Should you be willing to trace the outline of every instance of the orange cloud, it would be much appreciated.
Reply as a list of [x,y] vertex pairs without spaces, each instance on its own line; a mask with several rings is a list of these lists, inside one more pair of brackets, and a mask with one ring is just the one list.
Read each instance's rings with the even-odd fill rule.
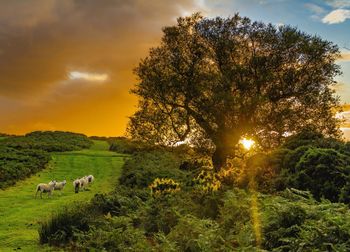
[[90,135],[120,135],[124,133],[128,118],[135,110],[136,98],[128,93],[136,81],[131,71],[147,53],[150,47],[159,43],[162,27],[173,23],[176,17],[180,16],[184,10],[191,12],[198,10],[197,0],[182,0],[174,2],[169,0],[141,1],[135,0],[88,1],[76,0],[69,1],[52,0],[29,0],[25,1],[0,1],[0,115],[0,132],[4,132],[21,134],[33,130],[54,129],[80,132]]

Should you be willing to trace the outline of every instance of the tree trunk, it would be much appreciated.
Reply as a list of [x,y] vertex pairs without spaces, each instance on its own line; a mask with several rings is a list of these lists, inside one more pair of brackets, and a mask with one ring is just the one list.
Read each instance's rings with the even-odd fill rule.
[[215,172],[219,172],[223,166],[225,166],[227,158],[231,155],[235,154],[234,153],[235,148],[238,143],[240,138],[236,135],[230,134],[222,134],[220,138],[214,143],[216,147],[215,151],[212,156],[212,160],[215,171]]
[[224,165],[226,164],[226,160],[229,154],[227,150],[224,146],[220,145],[218,145],[217,144],[216,149],[212,156],[212,160],[215,171],[215,172],[219,172]]

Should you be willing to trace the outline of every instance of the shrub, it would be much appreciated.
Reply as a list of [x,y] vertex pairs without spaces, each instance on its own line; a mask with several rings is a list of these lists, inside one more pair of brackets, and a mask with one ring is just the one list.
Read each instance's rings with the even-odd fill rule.
[[13,185],[17,180],[25,178],[45,168],[48,164],[50,160],[50,155],[46,152],[41,150],[37,150],[25,149],[18,150],[0,145],[0,188],[4,188],[8,186]]
[[48,221],[41,223],[39,230],[39,239],[41,244],[48,243],[51,245],[60,246],[68,243],[74,240],[74,232],[78,230],[81,231],[88,231],[91,223],[93,219],[91,216],[90,208],[86,205],[80,203],[70,207],[66,207],[59,211],[54,214]]
[[[301,225],[303,225],[306,219],[306,211],[301,206],[297,205],[288,204],[288,208],[284,207],[280,209],[276,209],[277,213],[272,216],[269,220],[267,225],[264,230],[264,236],[265,242],[264,244],[265,248],[270,249],[281,247],[288,245],[289,248],[297,247],[298,244],[294,244],[293,241],[298,239],[299,233],[301,230]],[[288,237],[288,239],[285,238]]]
[[141,211],[140,216],[142,225],[145,230],[147,235],[149,235],[160,232],[167,234],[171,231],[172,228],[176,225],[181,214],[180,214],[184,209],[176,202],[179,198],[172,195],[165,195],[162,197],[160,197],[150,200]]
[[149,185],[149,187],[151,190],[152,195],[156,196],[158,195],[172,193],[176,192],[180,190],[180,184],[176,182],[172,179],[162,178],[161,179],[157,178]]
[[230,190],[225,193],[223,200],[223,204],[220,210],[220,223],[222,227],[225,231],[229,231],[238,234],[241,230],[243,225],[250,220],[250,207],[249,194],[242,190]]
[[124,216],[120,217],[115,217],[109,218],[108,215],[106,219],[97,226],[90,228],[88,232],[83,232],[79,231],[75,233],[77,240],[72,247],[73,250],[114,251],[128,251],[132,252],[137,251],[141,252],[146,251],[151,251],[152,247],[145,236],[143,231],[134,227],[130,218]]
[[310,190],[316,199],[319,200],[323,197],[334,202],[338,201],[343,187],[350,181],[349,177],[350,173],[349,161],[347,157],[331,149],[320,149],[310,148],[301,158],[296,167],[296,172],[294,180],[291,184],[296,188],[304,190]]
[[261,211],[262,213],[264,226],[263,231],[264,236],[263,247],[268,250],[279,251],[350,251],[350,211],[346,205],[326,202],[317,202],[311,198],[307,193],[295,192],[288,190],[283,193],[283,197],[264,197]]
[[205,192],[205,193],[218,191],[221,187],[221,183],[219,177],[214,171],[210,170],[202,170],[194,179],[195,188],[200,191]]
[[110,150],[113,151],[120,153],[127,154],[131,154],[142,151],[154,148],[154,147],[151,146],[141,142],[132,140],[124,137],[120,137],[116,138],[113,138],[109,140],[110,146]]
[[130,190],[126,188],[122,187],[118,187],[114,192],[107,194],[96,194],[92,200],[91,199],[91,204],[94,209],[99,212],[103,214],[111,214],[111,216],[115,216],[126,215],[130,214],[138,210],[138,208],[143,205],[143,201],[147,200],[149,196],[149,192],[138,190]]
[[224,240],[220,234],[220,229],[219,225],[215,221],[208,219],[199,219],[192,215],[185,215],[179,219],[178,223],[171,231],[167,236],[167,239],[174,242],[178,245],[180,251],[196,252],[199,251],[224,251],[230,248],[226,245]]
[[[243,166],[237,177],[237,184],[241,187],[248,188],[249,182],[254,181],[254,188],[261,192],[272,192],[284,190],[286,188],[295,188],[303,190],[310,190],[316,199],[319,200],[323,197],[334,202],[350,202],[350,196],[348,196],[350,180],[350,159],[348,158],[347,145],[334,139],[323,138],[322,135],[310,133],[290,137],[283,147],[266,154],[259,153],[249,158]],[[324,148],[328,146],[335,147],[331,149]]]
[[218,220],[223,233],[226,240],[235,246],[235,247],[248,248],[255,245],[255,238],[252,226],[251,219],[251,195],[245,191],[236,189],[225,192],[223,199],[223,203],[220,207],[219,212],[220,212]]
[[185,172],[180,170],[179,167],[181,160],[179,157],[172,153],[162,150],[155,150],[148,152],[141,152],[133,154],[131,158],[127,160],[123,167],[121,175],[119,181],[121,185],[127,186],[133,188],[146,188],[157,178],[170,178],[180,182],[185,180],[186,176]]

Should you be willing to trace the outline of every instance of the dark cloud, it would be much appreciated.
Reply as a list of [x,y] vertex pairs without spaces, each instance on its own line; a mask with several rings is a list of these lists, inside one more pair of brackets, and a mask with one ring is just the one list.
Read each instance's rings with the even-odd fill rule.
[[[121,133],[121,128],[125,127],[127,113],[133,110],[134,99],[128,95],[128,90],[133,84],[132,68],[138,63],[139,59],[146,55],[148,48],[158,43],[162,27],[173,23],[176,17],[182,15],[184,11],[189,12],[199,10],[195,0],[183,0],[179,1],[161,0],[150,1],[136,0],[127,1],[121,0],[105,0],[101,1],[83,0],[13,0],[0,2],[0,113],[2,117],[0,121],[0,131],[8,130],[9,125],[15,124],[16,132],[27,131],[28,126],[17,126],[21,123],[31,125],[59,125],[58,121],[73,111],[82,114],[80,110],[93,110],[93,105],[99,104],[106,104],[110,107],[114,107],[114,115],[108,116],[118,118],[123,123],[116,132]],[[109,81],[98,85],[91,83],[74,83],[67,78],[69,72],[74,70],[109,74]],[[131,101],[130,105],[117,113],[115,106],[111,106],[113,98],[115,104],[126,104],[127,100]],[[90,118],[87,112],[83,120]],[[102,105],[98,105],[99,109],[105,109]]]
[[65,1],[60,0],[26,1],[1,1],[0,6],[0,23],[2,28],[0,34],[0,46],[1,50],[0,65],[0,91],[2,95],[19,96],[42,90],[65,78],[67,71],[71,68],[80,68],[98,70],[118,70],[120,65],[130,65],[140,53],[144,52],[142,45],[155,39],[159,33],[160,27],[170,22],[172,17],[179,15],[180,8],[192,8],[194,4],[190,1],[178,2],[174,5],[171,1],[124,1],[120,0],[90,1]]

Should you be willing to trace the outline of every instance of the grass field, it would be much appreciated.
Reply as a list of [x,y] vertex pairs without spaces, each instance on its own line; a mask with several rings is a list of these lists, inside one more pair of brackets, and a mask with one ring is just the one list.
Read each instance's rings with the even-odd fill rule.
[[[72,202],[79,201],[86,201],[93,197],[93,195],[99,192],[107,192],[113,189],[121,170],[125,155],[121,155],[108,151],[108,144],[103,141],[94,141],[94,145],[90,149],[86,150],[53,154],[50,167],[26,180],[19,182],[14,186],[0,192],[0,251],[12,251],[18,249],[22,251],[45,251],[47,247],[38,246],[38,231],[39,223],[49,217],[52,212],[65,206]],[[61,196],[59,192],[54,192],[52,198],[48,198],[46,194],[43,194],[43,199],[38,198],[34,199],[36,185],[43,182],[46,183],[53,179],[60,181],[66,178],[67,182],[66,187]],[[86,191],[75,194],[72,182],[76,178],[93,173],[95,177],[95,183]]]

